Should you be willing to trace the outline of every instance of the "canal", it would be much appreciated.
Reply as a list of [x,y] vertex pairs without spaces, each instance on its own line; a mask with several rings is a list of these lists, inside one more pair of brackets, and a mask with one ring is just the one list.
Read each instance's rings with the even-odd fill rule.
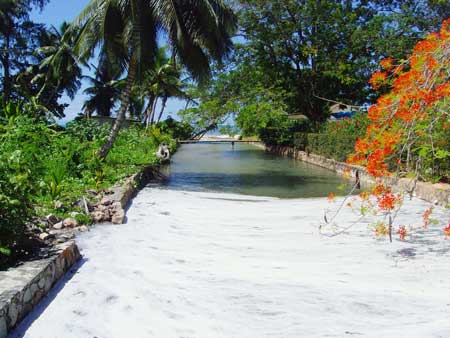
[[163,169],[163,173],[170,179],[165,183],[166,188],[173,190],[179,190],[235,193],[247,195],[276,197],[283,198],[321,197],[327,196],[331,192],[343,194],[351,190],[351,183],[332,171],[299,161],[267,153],[256,146],[242,143],[235,144],[234,148],[229,143],[215,144],[208,144],[183,144],[174,156],[170,165]]

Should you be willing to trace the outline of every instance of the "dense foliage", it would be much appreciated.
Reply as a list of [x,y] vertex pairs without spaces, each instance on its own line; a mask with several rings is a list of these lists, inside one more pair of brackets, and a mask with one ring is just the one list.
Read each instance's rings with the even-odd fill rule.
[[409,0],[369,1],[287,0],[283,1],[237,0],[235,6],[239,16],[241,28],[240,32],[245,42],[241,45],[236,54],[237,62],[234,71],[240,74],[237,78],[244,82],[255,82],[266,88],[277,86],[286,92],[285,100],[287,112],[303,114],[314,120],[324,120],[327,116],[328,102],[322,98],[355,104],[362,104],[373,98],[375,93],[366,85],[371,73],[375,70],[377,62],[384,57],[392,56],[396,59],[402,59],[411,51],[415,43],[427,33],[436,29],[450,13],[450,3],[446,1],[423,1]]
[[[175,144],[171,137],[156,128],[146,130],[138,126],[123,130],[119,134],[116,147],[103,162],[96,155],[96,150],[108,135],[109,129],[92,121],[84,120],[71,122],[63,129],[44,119],[35,117],[32,110],[26,105],[9,103],[7,107],[3,107],[0,126],[0,247],[4,252],[22,239],[25,224],[35,216],[43,216],[51,212],[64,218],[73,209],[72,204],[84,195],[87,189],[98,190],[107,187],[136,172],[143,166],[157,162],[155,151],[159,144],[164,142],[173,148]],[[66,205],[65,209],[55,209],[55,201],[59,201]]]
[[370,124],[366,113],[358,113],[351,117],[340,120],[331,120],[321,125],[317,133],[296,133],[294,137],[294,141],[293,145],[298,149],[308,152],[324,156],[341,162],[346,161],[349,155],[353,153],[355,144],[359,137],[364,136],[367,126]]
[[396,64],[392,57],[381,62],[383,70],[374,73],[371,79],[372,86],[376,89],[382,86],[390,88],[388,93],[380,97],[375,105],[370,108],[368,114],[370,121],[366,134],[357,143],[355,148],[356,152],[349,161],[366,165],[370,174],[376,177],[389,174],[390,171],[396,171],[400,174],[405,173],[415,172],[425,179],[449,179],[450,157],[449,99],[450,93],[450,19],[444,22],[439,32],[430,34],[422,41],[416,45],[411,56],[407,61]]
[[[403,203],[404,193],[412,194],[412,191],[396,192],[391,187],[393,181],[386,178],[392,177],[397,178],[405,176],[411,180],[412,188],[418,179],[444,180],[448,181],[450,164],[450,130],[449,126],[450,68],[450,19],[443,22],[440,31],[428,35],[414,47],[412,54],[407,61],[396,63],[393,58],[387,58],[380,63],[382,70],[375,72],[370,81],[375,90],[384,87],[386,91],[368,111],[369,124],[364,135],[355,143],[355,151],[348,159],[348,163],[364,165],[371,176],[376,180],[376,184],[368,191],[361,193],[359,199],[355,198],[346,204],[364,215],[370,212],[384,216],[383,220],[373,225],[376,236],[389,236],[391,240],[395,232],[403,241],[411,232],[426,230],[433,221],[431,217],[433,206],[424,213],[422,225],[396,224],[396,216]],[[445,224],[443,230],[445,236],[450,236],[450,225]]]

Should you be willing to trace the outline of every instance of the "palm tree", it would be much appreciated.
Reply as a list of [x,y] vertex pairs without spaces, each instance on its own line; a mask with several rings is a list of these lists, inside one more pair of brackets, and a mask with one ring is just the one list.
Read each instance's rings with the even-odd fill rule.
[[231,36],[236,28],[236,19],[231,9],[221,0],[92,0],[75,20],[72,26],[82,28],[81,34],[76,50],[79,56],[91,56],[99,45],[103,47],[109,57],[113,57],[120,61],[127,69],[127,78],[125,87],[121,97],[121,104],[116,121],[105,144],[101,148],[98,153],[101,159],[105,158],[113,145],[119,131],[129,105],[131,90],[135,81],[136,77],[148,70],[156,54],[157,46],[157,34],[160,30],[166,33],[172,52],[196,79],[203,79],[209,76],[209,61],[210,57],[220,60],[230,51],[232,45]]
[[181,70],[176,68],[174,62],[167,57],[165,47],[159,48],[152,69],[146,72],[144,80],[142,84],[142,90],[148,99],[147,107],[145,111],[144,122],[147,126],[154,123],[156,116],[156,107],[160,96],[162,100],[162,107],[157,121],[160,120],[165,108],[167,101],[169,97],[185,97],[184,93],[182,90],[182,83],[180,79],[181,74]]
[[113,71],[105,63],[101,63],[98,68],[94,67],[96,70],[95,77],[87,76],[82,77],[87,80],[91,85],[91,86],[85,89],[83,93],[88,95],[88,99],[84,102],[83,108],[85,116],[89,117],[95,113],[99,116],[111,116],[111,112],[120,95],[120,90],[122,86],[123,82],[117,79],[118,75],[113,75]]
[[39,102],[42,95],[49,86],[54,85],[53,95],[56,95],[61,90],[65,91],[68,96],[73,99],[81,84],[82,71],[79,59],[73,53],[74,44],[77,37],[77,31],[69,30],[69,24],[64,22],[58,31],[54,26],[47,37],[47,45],[40,48],[36,51],[42,58],[39,67],[38,74],[30,81],[33,83],[43,80],[43,84],[36,98]]
[[183,84],[180,78],[180,71],[176,69],[174,65],[170,64],[171,67],[166,71],[166,75],[161,83],[159,83],[159,89],[162,100],[161,109],[157,119],[156,123],[160,122],[166,106],[167,100],[171,97],[181,98],[185,98],[187,96],[183,90]]

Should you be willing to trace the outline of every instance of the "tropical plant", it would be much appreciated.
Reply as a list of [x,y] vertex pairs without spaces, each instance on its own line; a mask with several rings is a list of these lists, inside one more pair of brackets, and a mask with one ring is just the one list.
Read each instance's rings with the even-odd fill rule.
[[[422,179],[448,181],[450,162],[450,116],[448,111],[450,92],[450,19],[444,21],[439,32],[432,33],[416,44],[410,57],[405,61],[397,63],[393,58],[386,58],[380,62],[382,70],[375,72],[369,81],[376,91],[383,86],[391,89],[378,99],[376,104],[369,108],[368,113],[369,125],[364,136],[357,140],[354,152],[347,161],[352,164],[364,165],[368,173],[376,180],[376,184],[369,191],[361,193],[360,198],[356,203],[363,216],[369,211],[383,215],[384,219],[374,225],[375,235],[380,236],[389,236],[390,241],[396,232],[403,241],[410,232],[426,229],[434,221],[430,218],[433,208],[426,211],[423,216],[423,224],[419,226],[396,224],[396,217],[402,204],[405,193],[412,194],[417,180]],[[411,189],[402,193],[394,192],[391,187],[393,178],[405,177],[411,179]],[[448,226],[443,229],[445,235],[449,235]],[[351,201],[348,206],[354,207]]]
[[9,100],[12,96],[17,97],[14,82],[17,73],[24,71],[30,64],[32,52],[40,46],[40,36],[46,30],[43,25],[35,23],[30,20],[29,15],[33,8],[41,9],[49,0],[0,0],[0,71],[0,89],[5,100]]
[[370,74],[375,70],[377,62],[383,57],[392,56],[397,59],[405,58],[416,42],[431,31],[435,30],[450,13],[450,1],[388,0],[384,1],[314,0],[236,0],[236,8],[240,19],[241,33],[245,42],[238,50],[238,62],[241,81],[255,80],[264,86],[270,87],[274,85],[283,89],[287,94],[285,100],[287,112],[307,115],[311,120],[324,121],[328,116],[326,98],[352,104],[360,104],[376,99],[376,95],[367,84]]
[[83,93],[89,96],[83,105],[83,109],[85,116],[89,117],[96,113],[99,116],[111,116],[114,106],[120,95],[120,90],[123,86],[123,82],[118,79],[118,75],[113,73],[111,69],[105,63],[101,63],[98,67],[92,66],[95,70],[95,76],[85,76],[83,77],[91,86],[85,89]]
[[222,0],[180,1],[156,0],[92,0],[71,25],[74,29],[78,27],[82,29],[76,49],[79,56],[91,56],[100,44],[110,59],[114,58],[127,69],[127,77],[126,84],[121,97],[121,104],[116,120],[109,137],[98,153],[100,158],[106,158],[117,136],[129,105],[131,91],[137,77],[150,68],[156,54],[157,46],[157,34],[160,29],[165,32],[173,52],[179,60],[196,79],[201,79],[207,77],[209,73],[209,57],[220,59],[229,52],[232,44],[231,35],[235,29],[236,21],[232,11]]

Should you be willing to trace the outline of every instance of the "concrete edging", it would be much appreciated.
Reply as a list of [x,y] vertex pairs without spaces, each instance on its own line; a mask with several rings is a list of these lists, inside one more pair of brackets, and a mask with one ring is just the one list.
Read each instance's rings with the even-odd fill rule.
[[[322,167],[336,172],[339,174],[350,173],[351,176],[356,178],[357,174],[362,183],[371,184],[375,183],[374,178],[368,174],[365,168],[361,166],[350,165],[345,163],[336,161],[323,156],[305,152],[289,146],[265,146],[265,151],[279,155],[289,157]],[[404,178],[384,177],[385,182],[398,191],[404,191],[414,196],[437,205],[445,207],[450,206],[450,184],[422,182]]]

